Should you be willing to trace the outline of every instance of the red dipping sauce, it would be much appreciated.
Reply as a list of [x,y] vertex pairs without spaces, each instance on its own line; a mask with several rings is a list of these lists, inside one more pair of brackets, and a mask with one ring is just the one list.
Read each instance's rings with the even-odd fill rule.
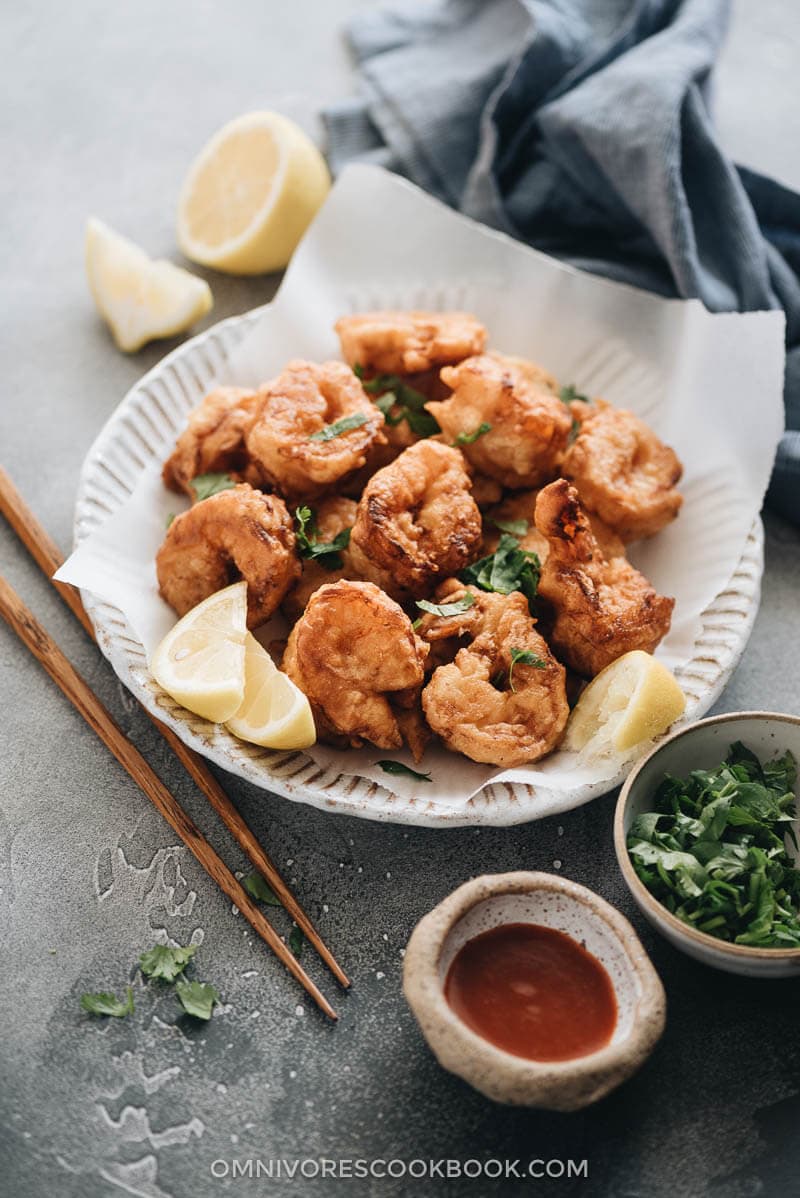
[[465,943],[453,959],[445,981],[445,997],[455,1013],[474,1032],[497,1047],[517,1056],[539,1061],[562,1061],[590,1054],[609,1043],[617,1021],[617,1002],[609,975],[597,959],[567,934],[541,925],[510,922],[484,932]]

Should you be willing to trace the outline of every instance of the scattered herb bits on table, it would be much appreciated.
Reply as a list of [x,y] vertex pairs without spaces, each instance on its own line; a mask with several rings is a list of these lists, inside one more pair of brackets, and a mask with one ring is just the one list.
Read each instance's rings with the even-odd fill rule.
[[694,770],[685,778],[666,776],[654,795],[654,810],[637,816],[626,839],[629,854],[637,875],[653,896],[682,921],[721,940],[760,948],[800,948],[800,871],[787,849],[786,838],[798,849],[792,823],[796,810],[794,787],[797,773],[795,759],[790,752],[762,764],[740,741],[733,744],[725,761],[710,770]]

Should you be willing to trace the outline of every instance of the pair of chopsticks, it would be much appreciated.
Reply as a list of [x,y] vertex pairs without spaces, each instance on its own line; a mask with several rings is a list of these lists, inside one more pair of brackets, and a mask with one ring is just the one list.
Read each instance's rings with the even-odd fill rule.
[[[48,634],[4,578],[0,577],[0,614],[150,800],[212,878],[326,1015],[335,1021],[337,1014],[273,927],[138,750],[132,744]],[[204,794],[255,868],[266,879],[272,890],[343,987],[351,985],[349,979],[282,878],[278,870],[204,761],[161,722],[146,713]],[[94,630],[77,593],[71,586],[52,579],[64,558],[30,510],[5,471],[0,466],[0,512],[88,634],[95,640]]]

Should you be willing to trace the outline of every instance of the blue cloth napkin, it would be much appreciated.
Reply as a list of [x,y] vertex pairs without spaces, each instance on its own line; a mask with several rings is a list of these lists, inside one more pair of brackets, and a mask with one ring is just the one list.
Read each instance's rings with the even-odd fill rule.
[[785,310],[787,326],[786,423],[768,496],[771,506],[800,523],[800,196],[765,177],[731,164],[720,149],[709,113],[709,75],[727,25],[728,0],[447,0],[436,4],[405,3],[357,14],[346,31],[359,67],[360,95],[325,112],[333,172],[353,157],[377,162],[401,173],[457,209],[576,266],[664,294],[700,298],[711,311]]

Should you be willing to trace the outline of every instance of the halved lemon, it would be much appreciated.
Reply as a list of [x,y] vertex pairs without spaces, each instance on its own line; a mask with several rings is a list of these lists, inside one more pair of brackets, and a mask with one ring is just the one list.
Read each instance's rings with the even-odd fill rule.
[[190,260],[230,273],[248,275],[282,270],[330,190],[330,176],[323,156],[303,130],[287,118],[271,111],[258,111],[237,117],[214,135],[191,166],[180,195],[177,225],[178,244]]
[[138,246],[92,216],[87,223],[85,246],[86,268],[90,289],[98,311],[109,325],[118,347],[125,352],[134,352],[150,340],[174,335],[188,329],[211,309],[213,302],[208,283],[166,260],[153,260]]
[[683,713],[686,703],[685,697],[673,674],[660,662],[644,651],[636,650],[623,655],[600,672],[583,691],[570,717],[563,747],[595,756],[613,752],[622,753],[661,734]]
[[189,710],[213,722],[225,722],[241,708],[245,694],[245,643],[247,635],[247,583],[241,581],[212,595],[183,616],[156,648],[150,663],[151,673],[167,693]]
[[268,653],[249,632],[245,644],[245,690],[243,702],[233,718],[227,721],[227,728],[239,738],[266,747],[278,749],[297,749],[309,747],[316,742],[316,732],[310,705],[306,697],[288,676],[277,669]]

